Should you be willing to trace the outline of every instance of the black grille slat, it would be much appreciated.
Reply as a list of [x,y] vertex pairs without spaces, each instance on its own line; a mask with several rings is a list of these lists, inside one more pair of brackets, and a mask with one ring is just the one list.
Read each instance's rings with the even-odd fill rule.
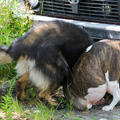
[[120,23],[120,12],[119,14],[120,6],[118,4],[119,0],[101,0],[103,1],[97,0],[81,0],[78,5],[78,12],[74,12],[74,11],[71,4],[66,0],[44,0],[43,11],[43,13],[52,14],[52,16],[57,15],[61,17],[63,16],[68,17],[66,16],[75,18],[80,19],[78,18],[92,19],[102,20],[101,19],[104,21],[109,21],[107,20],[117,22],[119,21]]
[[45,8],[43,9],[47,9],[54,8],[58,9],[58,8],[59,7],[59,9],[66,9],[71,10],[70,8],[65,8],[62,6],[55,6],[46,5],[44,6]]
[[[95,11],[93,12],[105,13],[104,11],[91,10],[87,9],[86,12],[92,12]],[[117,11],[111,11],[111,13],[114,13],[119,14],[119,12]],[[84,11],[84,9],[81,9],[79,10]],[[104,10],[109,10],[107,9],[106,9]],[[101,10],[101,9],[100,8],[100,10]],[[111,10],[112,10],[112,9],[111,8]],[[114,10],[114,9],[113,8],[113,10]]]
[[[98,9],[98,10],[102,8],[97,6],[96,7],[94,6],[82,6],[79,8],[86,8],[90,7],[92,9]],[[110,8],[111,10],[115,10],[115,8]],[[103,9],[109,9],[107,8],[103,7],[105,8]],[[115,7],[119,7],[117,6],[112,6]],[[116,11],[118,11],[117,9]]]
[[71,7],[71,5],[70,4],[66,4],[66,2],[57,0],[51,0],[47,1],[45,0],[44,3],[44,7],[43,12],[46,11],[44,12],[48,12],[48,11],[53,14],[54,12],[54,14],[57,13],[57,14],[64,13],[64,14],[67,13],[71,13],[72,12]]

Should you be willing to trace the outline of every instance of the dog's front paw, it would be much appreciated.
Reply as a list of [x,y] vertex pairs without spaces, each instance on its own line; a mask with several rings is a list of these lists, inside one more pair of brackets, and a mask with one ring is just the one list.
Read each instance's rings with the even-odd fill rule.
[[109,106],[106,106],[101,109],[104,111],[108,111],[113,110],[113,107]]

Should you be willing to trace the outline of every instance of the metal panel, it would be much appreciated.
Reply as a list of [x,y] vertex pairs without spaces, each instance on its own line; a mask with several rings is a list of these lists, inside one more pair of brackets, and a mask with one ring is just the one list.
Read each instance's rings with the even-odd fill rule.
[[82,27],[87,30],[90,35],[95,39],[97,40],[100,39],[98,40],[103,39],[109,39],[116,40],[120,40],[120,26],[118,25],[109,24],[97,23],[91,22],[79,21],[66,19],[62,19],[53,17],[42,16],[36,15],[31,15],[31,17],[30,15],[31,19],[38,21],[44,21],[59,20],[64,20],[64,21],[72,23],[80,27]]
[[52,14],[53,16],[55,15],[59,15],[60,17],[65,16],[71,17],[71,19],[74,18],[80,19],[83,18],[98,20],[106,21],[110,20],[108,21],[120,22],[120,0],[82,0],[78,3],[80,4],[72,4],[66,0],[44,0],[43,11],[43,13]]

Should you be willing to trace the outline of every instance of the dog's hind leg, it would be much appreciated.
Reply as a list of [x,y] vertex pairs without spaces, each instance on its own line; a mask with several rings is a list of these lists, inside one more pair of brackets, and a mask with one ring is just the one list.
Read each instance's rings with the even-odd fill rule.
[[17,93],[17,95],[18,99],[23,100],[27,99],[26,98],[24,90],[27,83],[29,79],[29,73],[26,72],[23,76],[22,74],[22,77],[17,81],[15,86]]
[[107,92],[113,95],[113,100],[110,105],[106,106],[101,109],[104,111],[108,111],[113,110],[114,106],[117,104],[120,99],[120,94],[119,83],[116,81],[109,81],[109,79],[108,70],[105,74],[106,80],[108,84],[108,91]]
[[58,86],[56,84],[52,87],[49,86],[45,91],[41,91],[38,96],[40,100],[41,99],[44,98],[46,102],[47,102],[54,106],[57,106],[59,104],[50,96],[52,95],[50,95],[53,90]]
[[[112,92],[113,94],[113,100],[110,105],[106,106],[101,109],[104,111],[108,111],[113,110],[114,106],[119,102],[120,98],[120,88],[119,91],[117,87],[115,88],[114,88]],[[112,84],[113,84],[113,83],[112,82]]]

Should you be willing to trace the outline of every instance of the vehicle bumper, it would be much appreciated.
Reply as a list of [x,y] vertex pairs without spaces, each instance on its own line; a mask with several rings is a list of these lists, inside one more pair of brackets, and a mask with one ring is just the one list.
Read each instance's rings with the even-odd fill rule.
[[91,36],[95,39],[107,39],[120,40],[120,25],[105,24],[101,23],[91,22],[78,21],[76,20],[64,19],[51,17],[36,15],[31,15],[30,18],[37,21],[43,21],[58,20],[63,20],[77,25],[86,29]]

